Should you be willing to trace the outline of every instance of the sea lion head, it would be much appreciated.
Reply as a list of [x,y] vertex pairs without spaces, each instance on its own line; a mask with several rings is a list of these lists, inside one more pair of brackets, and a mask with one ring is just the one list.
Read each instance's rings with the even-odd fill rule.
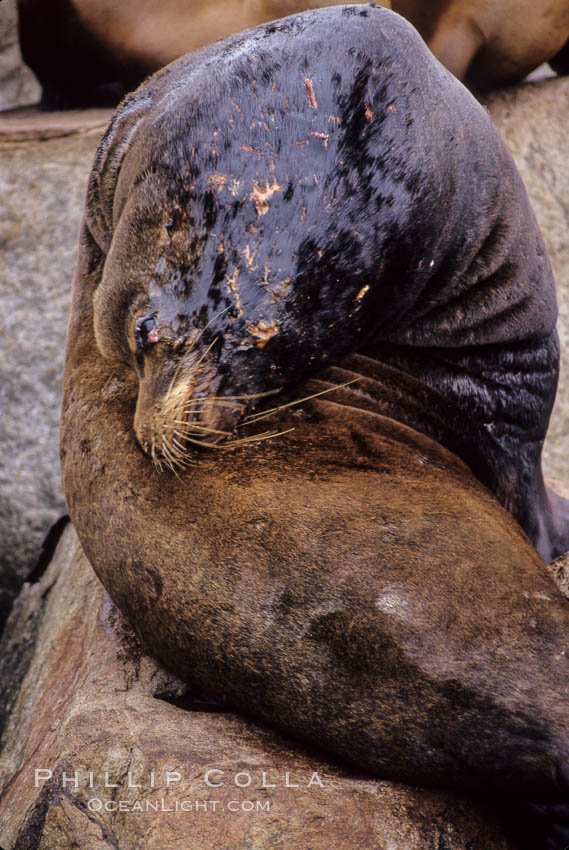
[[[97,158],[90,208],[100,212],[92,231],[105,230],[105,266],[94,300],[96,341],[103,356],[124,361],[138,375],[139,387],[134,426],[139,445],[153,457],[182,455],[193,441],[219,445],[259,400],[293,387],[353,351],[372,329],[389,323],[416,296],[412,285],[390,305],[385,297],[405,274],[421,288],[430,270],[427,264],[417,272],[417,252],[429,251],[436,236],[426,223],[433,200],[433,189],[425,184],[422,148],[413,137],[414,90],[405,83],[412,67],[405,50],[411,37],[434,77],[447,73],[432,63],[418,36],[403,20],[389,21],[392,40],[385,39],[386,62],[345,45],[342,71],[330,66],[330,48],[319,17],[307,13],[232,39],[214,63],[187,56],[150,80],[120,108]],[[385,10],[358,6],[362,46],[369,15],[383,16]],[[174,73],[177,83],[168,90],[160,80]],[[294,28],[294,52],[288,49],[289,29]],[[407,237],[411,218],[417,221]]]

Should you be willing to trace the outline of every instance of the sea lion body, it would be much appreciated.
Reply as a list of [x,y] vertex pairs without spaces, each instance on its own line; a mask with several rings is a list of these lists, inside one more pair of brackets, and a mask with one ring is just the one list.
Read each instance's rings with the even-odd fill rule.
[[[72,323],[62,433],[64,484],[69,510],[91,564],[150,652],[171,670],[220,701],[330,751],[379,777],[422,784],[516,793],[535,799],[562,798],[568,756],[566,714],[569,672],[565,651],[569,608],[519,527],[455,457],[427,438],[380,415],[383,385],[372,361],[356,357],[347,364],[364,378],[365,395],[347,389],[308,404],[302,419],[283,411],[277,425],[296,429],[285,439],[227,453],[204,452],[180,478],[157,470],[133,445],[132,418],[136,380],[98,355],[93,339],[87,341],[77,313]],[[315,392],[345,378],[333,371],[327,381],[309,386]]]
[[[546,250],[520,177],[500,137],[481,106],[418,46],[408,58],[401,46],[387,43],[375,21],[382,10],[351,6],[340,12],[343,25],[357,19],[361,28],[333,46],[312,38],[308,18],[292,17],[188,56],[153,78],[123,103],[102,143],[90,182],[86,224],[106,263],[94,296],[95,336],[103,356],[128,363],[139,375],[140,385],[134,423],[139,444],[152,458],[182,459],[189,440],[212,441],[239,424],[263,394],[289,390],[355,350],[369,354],[398,369],[383,412],[417,428],[456,452],[514,515],[546,561],[568,550],[567,506],[546,490],[541,473],[541,451],[556,390],[559,358],[555,288]],[[335,50],[345,52],[347,68],[334,71]],[[219,395],[252,398],[221,406],[214,401]],[[404,21],[393,30],[413,38]]]
[[564,58],[569,41],[569,5],[565,0],[543,3],[532,0],[508,0],[504,2],[489,2],[485,0],[393,0],[392,9],[407,18],[420,32],[436,57],[459,78],[478,88],[487,88],[517,82],[543,63],[552,60],[553,67],[561,73],[567,73],[569,66]]
[[[62,475],[68,508],[90,562],[153,656],[207,693],[381,777],[564,801],[567,795],[569,664],[566,652],[569,608],[518,524],[454,454],[400,420],[416,416],[428,431],[462,432],[465,447],[488,435],[479,453],[495,448],[493,469],[520,488],[537,467],[525,447],[526,427],[539,444],[552,400],[557,363],[553,285],[542,243],[517,175],[492,125],[467,92],[436,63],[414,30],[399,17],[378,8],[360,6],[307,13],[245,33],[172,64],[124,101],[100,146],[90,181],[68,334],[61,436]],[[289,432],[280,437],[233,446],[219,431],[242,424],[244,412],[276,402],[256,395],[283,387],[294,396],[335,391],[242,429]],[[370,356],[375,345],[419,363],[428,351],[442,356],[416,377]],[[150,461],[181,462],[175,474]]]

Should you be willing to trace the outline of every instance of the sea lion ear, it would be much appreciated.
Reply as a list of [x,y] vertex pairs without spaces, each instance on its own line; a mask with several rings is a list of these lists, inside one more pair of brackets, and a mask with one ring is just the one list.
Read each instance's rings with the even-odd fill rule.
[[125,98],[114,115],[105,134],[102,139],[97,150],[88,183],[86,208],[87,214],[85,223],[94,240],[105,255],[109,251],[113,230],[113,210],[116,187],[122,164],[133,137],[154,101],[150,91],[139,89]]

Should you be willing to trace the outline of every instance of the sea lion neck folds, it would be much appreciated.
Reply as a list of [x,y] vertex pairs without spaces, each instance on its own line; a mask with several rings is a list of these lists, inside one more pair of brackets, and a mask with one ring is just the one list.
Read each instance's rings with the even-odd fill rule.
[[[413,29],[394,14],[375,7],[353,6],[295,16],[239,35],[173,63],[125,99],[101,145],[90,183],[87,225],[107,259],[95,296],[95,335],[103,355],[132,360],[134,326],[150,315],[156,322],[156,341],[138,365],[140,390],[135,420],[138,441],[159,459],[161,445],[177,445],[180,459],[190,450],[189,435],[218,444],[266,392],[287,391],[358,349],[384,361],[416,384],[412,399],[395,389],[386,401],[386,412],[435,438],[456,452],[512,512],[547,561],[568,547],[567,507],[545,491],[540,457],[556,387],[558,367],[555,289],[545,247],[519,175],[496,130],[482,108],[432,57]],[[178,399],[172,413],[166,399]]]

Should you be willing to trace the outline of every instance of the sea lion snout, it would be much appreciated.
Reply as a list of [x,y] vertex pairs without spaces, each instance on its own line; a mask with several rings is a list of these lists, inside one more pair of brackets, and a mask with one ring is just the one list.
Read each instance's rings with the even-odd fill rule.
[[239,407],[229,399],[222,405],[216,394],[219,378],[208,351],[190,350],[176,356],[167,342],[159,343],[145,354],[143,362],[136,365],[139,376],[139,389],[133,425],[137,441],[144,452],[158,464],[183,465],[189,444],[214,445],[227,436],[240,413]]

